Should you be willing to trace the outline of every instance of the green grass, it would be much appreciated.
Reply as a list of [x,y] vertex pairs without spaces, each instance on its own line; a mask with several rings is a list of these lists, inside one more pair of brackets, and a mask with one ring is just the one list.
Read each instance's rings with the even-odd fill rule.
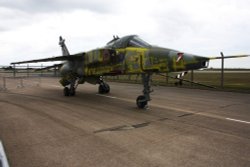
[[[193,77],[195,82],[197,82],[203,84],[212,86],[218,88],[218,90],[233,91],[245,92],[250,93],[250,71],[248,72],[228,72],[224,73],[224,86],[222,90],[221,83],[221,74],[218,72],[200,71],[196,72],[195,70]],[[121,75],[119,76],[112,76],[106,77],[107,80],[112,81],[122,82],[135,83],[141,83],[141,77],[136,75],[130,75],[132,76],[125,75]],[[167,78],[163,77],[155,74],[152,76],[153,84],[160,85],[171,86],[175,86],[175,82],[179,81],[171,78],[165,79]],[[193,84],[184,81],[182,87],[204,88],[207,88],[205,87]],[[189,72],[184,78],[184,79],[189,80],[191,80],[191,75]],[[168,75],[172,76],[176,76],[177,73],[171,73]]]
[[[216,70],[214,70],[194,71],[194,81],[203,84],[212,86],[218,88],[217,90],[234,91],[245,92],[250,93],[250,70],[240,70],[234,69],[236,70],[225,70],[224,77],[224,86],[222,90],[221,85],[221,81],[220,77],[221,77],[220,71]],[[141,83],[141,76],[139,75],[121,75],[119,76],[105,76],[106,80],[111,81],[119,82],[134,83]],[[153,84],[158,85],[171,86],[175,86],[175,82],[177,82],[177,80],[170,78],[166,79],[166,77],[164,77],[154,74],[152,78],[153,82]],[[16,76],[50,76],[54,76],[54,72],[48,71],[44,72],[38,71],[40,72],[35,72],[34,70],[30,70],[28,75],[26,70],[19,70],[16,74]],[[195,85],[184,81],[182,87],[189,87],[203,89],[208,88],[201,86]],[[13,76],[13,71],[10,71],[0,70],[0,76],[11,77]],[[184,79],[189,80],[191,80],[191,73],[189,72],[184,78]],[[177,75],[177,73],[170,73],[169,76],[173,76],[173,77]]]

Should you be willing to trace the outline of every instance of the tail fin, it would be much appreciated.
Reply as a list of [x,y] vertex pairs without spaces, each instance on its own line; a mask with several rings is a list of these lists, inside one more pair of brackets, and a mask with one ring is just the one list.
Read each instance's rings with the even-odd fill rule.
[[61,35],[59,38],[59,44],[61,47],[62,51],[62,55],[65,56],[69,56],[70,54],[65,43],[65,39],[61,38],[63,37]]

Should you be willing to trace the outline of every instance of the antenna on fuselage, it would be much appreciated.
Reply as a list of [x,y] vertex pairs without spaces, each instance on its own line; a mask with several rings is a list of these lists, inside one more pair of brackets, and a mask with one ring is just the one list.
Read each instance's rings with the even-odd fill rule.
[[114,36],[116,35],[113,35],[113,39],[115,40],[119,39],[118,35]]

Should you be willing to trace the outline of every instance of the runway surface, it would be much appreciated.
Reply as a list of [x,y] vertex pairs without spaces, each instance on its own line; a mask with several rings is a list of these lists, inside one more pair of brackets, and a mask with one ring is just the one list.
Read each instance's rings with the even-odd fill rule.
[[43,78],[40,85],[31,84],[22,88],[13,86],[4,92],[0,92],[0,139],[3,143],[11,167],[43,167],[47,166],[60,167],[69,167],[97,166],[108,167],[112,166],[119,167],[134,167],[143,166],[147,167],[169,166],[173,167],[182,166],[210,166],[250,166],[250,94],[246,94],[170,87],[153,87],[152,100],[149,104],[149,108],[145,110],[140,110],[136,108],[135,100],[137,96],[141,95],[142,85],[119,83],[110,83],[111,91],[108,95],[97,95],[98,85],[83,84],[78,86],[76,97],[63,97],[62,88],[56,78]]

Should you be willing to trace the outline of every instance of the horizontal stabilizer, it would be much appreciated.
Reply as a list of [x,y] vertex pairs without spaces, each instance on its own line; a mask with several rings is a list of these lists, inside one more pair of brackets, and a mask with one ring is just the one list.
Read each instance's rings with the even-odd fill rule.
[[[239,58],[246,57],[250,56],[250,55],[232,55],[230,56],[225,56],[223,57],[224,59],[231,58]],[[213,57],[209,57],[210,60],[218,59],[222,59],[222,57]]]
[[16,62],[11,63],[12,65],[17,64],[33,63],[44,62],[60,61],[69,61],[82,60],[84,55],[85,55],[84,51],[83,53],[73,54],[75,55],[63,56],[53,57],[49,58],[39,59],[26,61]]

